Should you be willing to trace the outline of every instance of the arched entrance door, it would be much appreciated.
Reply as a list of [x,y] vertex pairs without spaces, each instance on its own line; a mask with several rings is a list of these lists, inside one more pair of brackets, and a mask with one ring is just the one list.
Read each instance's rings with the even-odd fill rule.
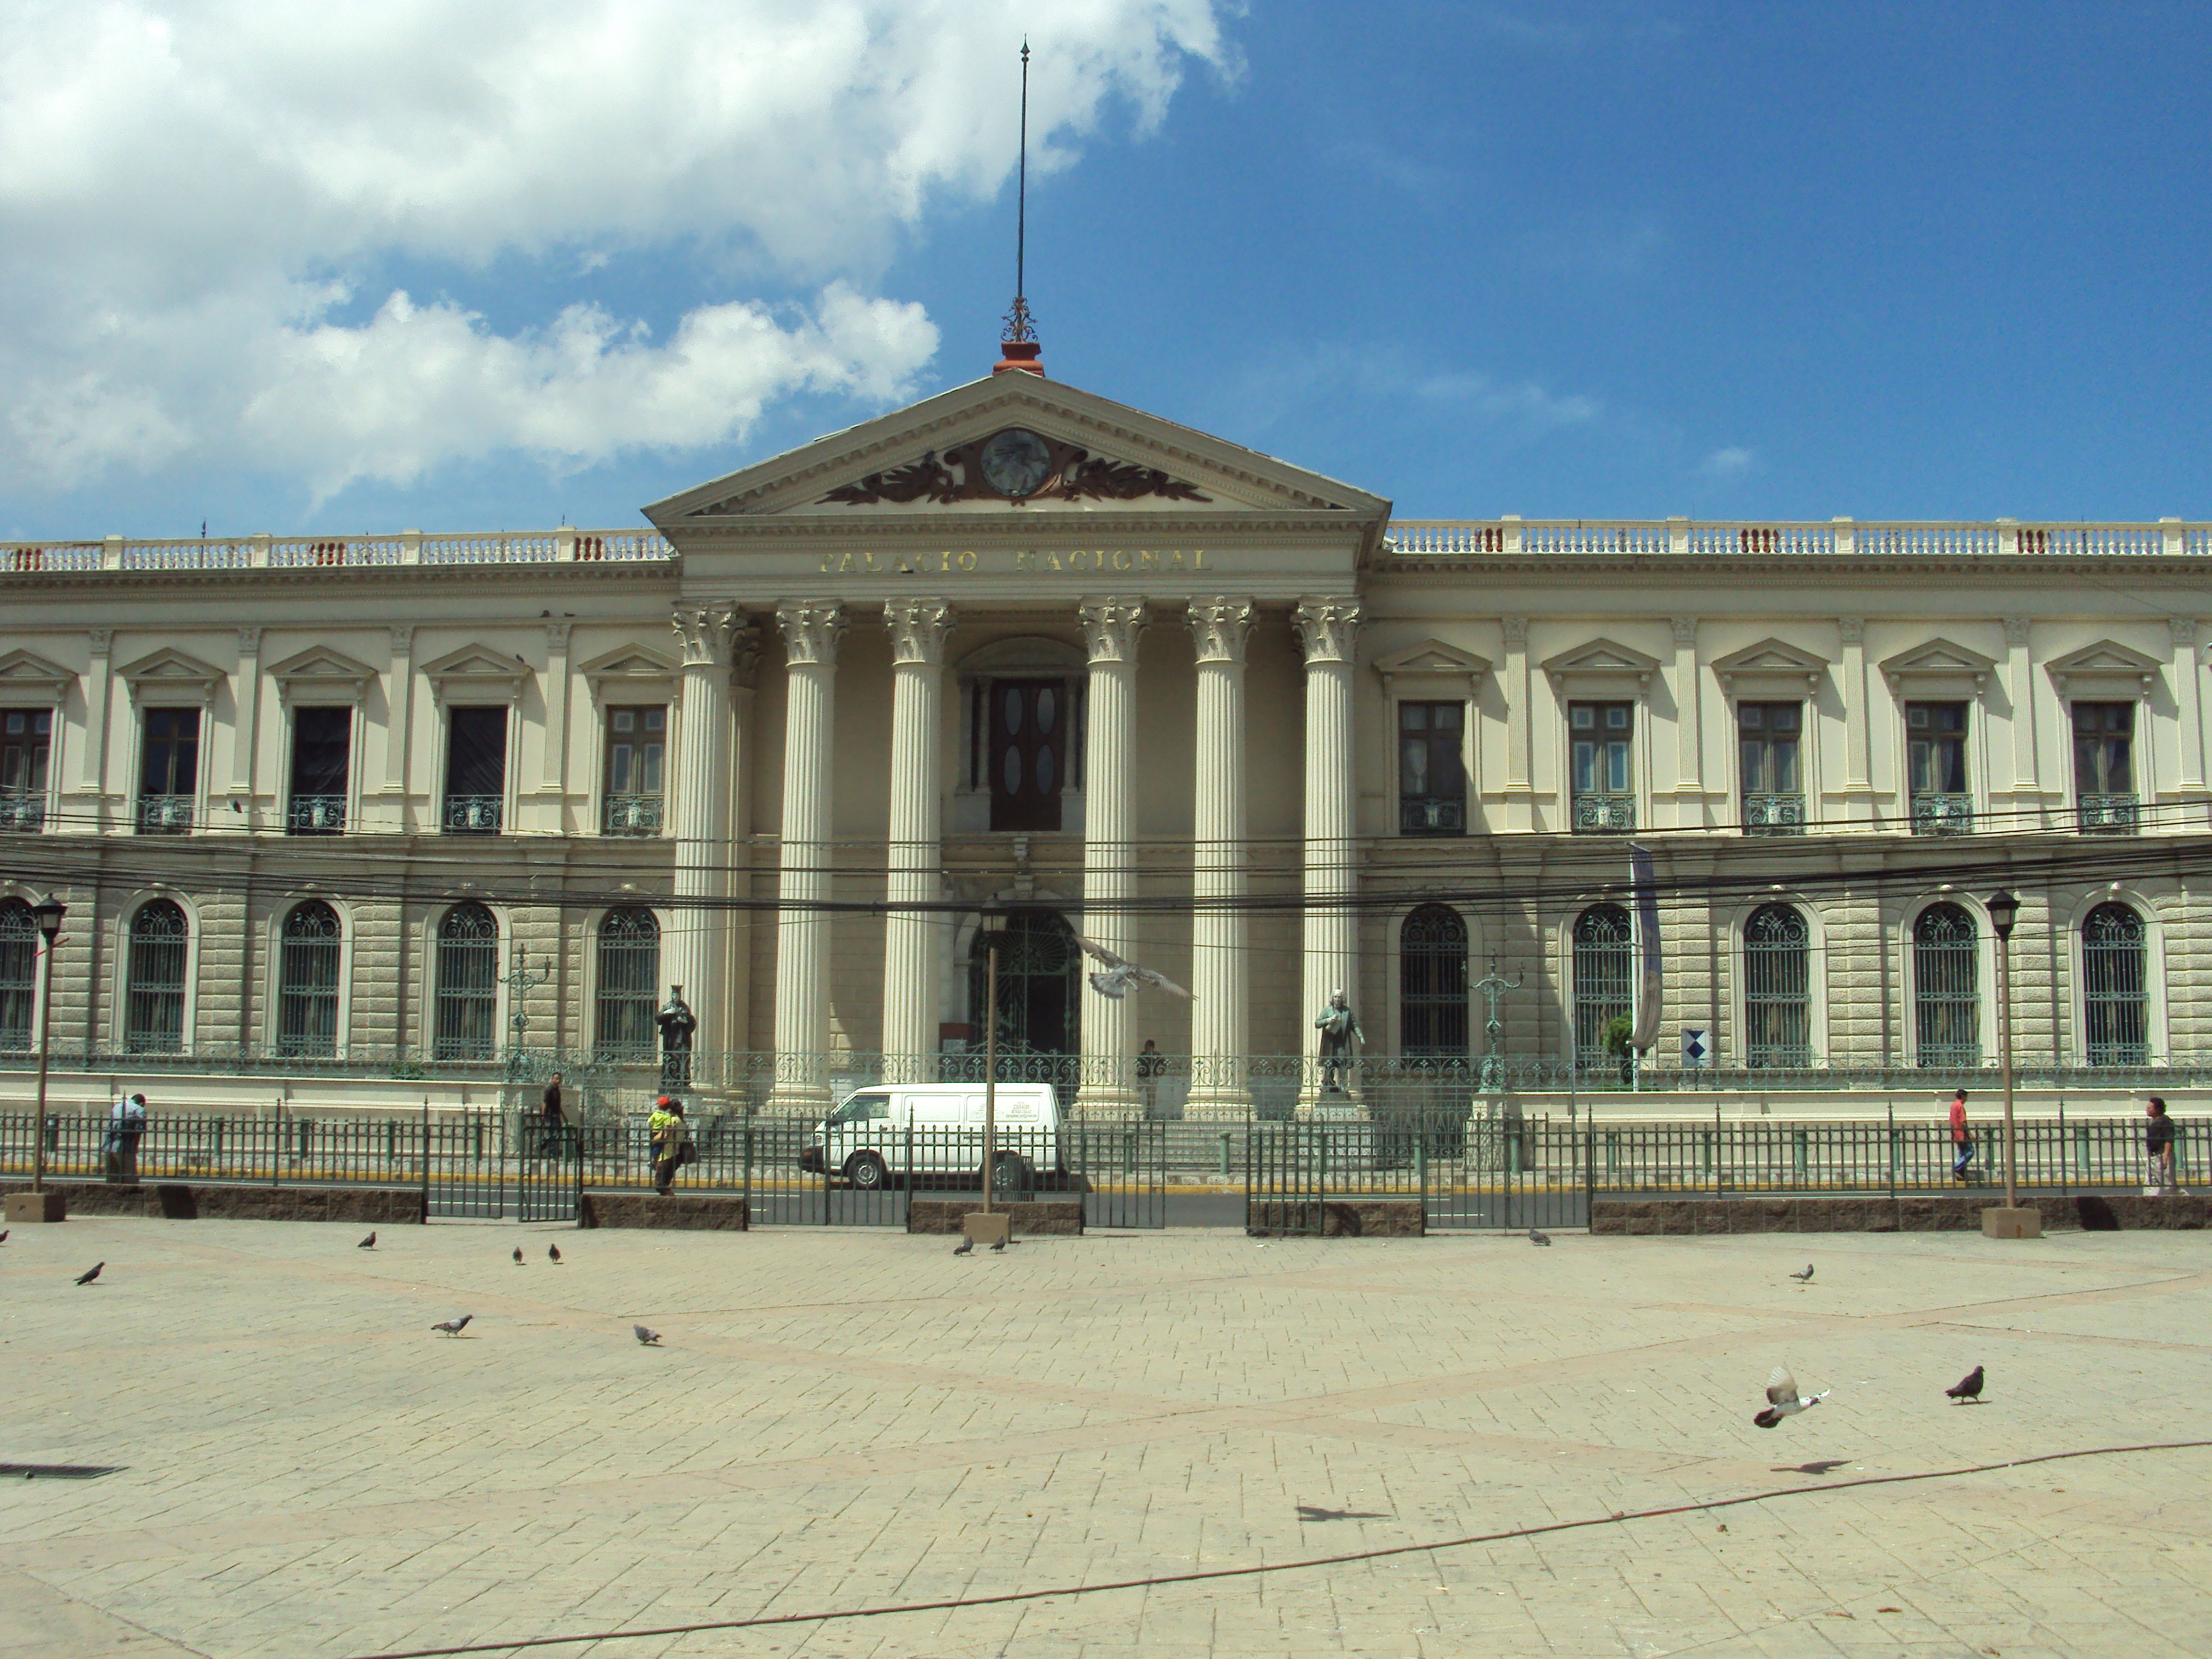
[[[1058,1082],[1080,1050],[1081,953],[1070,925],[1058,914],[1040,908],[1007,912],[1003,921],[1005,941],[1000,956],[998,1043],[1000,1056],[1015,1063],[1002,1068],[1001,1077]],[[969,966],[969,1004],[979,1051],[988,1003],[988,959],[984,949],[973,949]]]

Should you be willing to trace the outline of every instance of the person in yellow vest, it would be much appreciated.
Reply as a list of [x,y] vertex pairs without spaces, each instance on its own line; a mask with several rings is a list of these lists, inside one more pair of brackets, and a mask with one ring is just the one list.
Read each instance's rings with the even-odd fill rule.
[[668,1195],[678,1165],[684,1161],[690,1133],[680,1102],[665,1095],[659,1097],[647,1123],[654,1158],[654,1186],[660,1195]]

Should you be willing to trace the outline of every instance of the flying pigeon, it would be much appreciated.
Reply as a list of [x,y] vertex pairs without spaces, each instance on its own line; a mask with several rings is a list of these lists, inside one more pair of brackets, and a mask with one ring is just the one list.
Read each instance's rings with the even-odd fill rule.
[[1548,1246],[1553,1242],[1549,1235],[1532,1227],[1528,1231],[1527,1236],[1529,1243],[1540,1246]]
[[105,1265],[104,1261],[95,1264],[93,1267],[77,1277],[75,1282],[79,1285],[89,1285],[98,1279]]
[[1803,1271],[1792,1273],[1787,1276],[1802,1283],[1809,1283],[1814,1273],[1814,1265],[1808,1262]]
[[517,1266],[524,1263],[524,1255],[522,1249],[518,1246],[513,1251],[513,1261]]
[[969,1238],[963,1240],[956,1249],[953,1253],[957,1255],[964,1255],[972,1252],[974,1246],[974,1239]]
[[556,1244],[549,1244],[549,1258],[551,1262],[556,1265],[560,1264],[562,1259]]
[[641,1324],[634,1324],[633,1331],[640,1344],[645,1346],[657,1346],[660,1340],[660,1334]]
[[370,1249],[374,1248],[376,1242],[376,1233],[373,1231],[357,1243],[357,1249]]
[[468,1314],[463,1314],[452,1319],[434,1324],[431,1329],[450,1336],[457,1336],[471,1320],[474,1316]]
[[1829,1389],[1810,1397],[1801,1397],[1797,1383],[1785,1366],[1778,1365],[1771,1372],[1765,1393],[1770,1405],[1755,1414],[1753,1419],[1756,1425],[1770,1429],[1778,1426],[1784,1418],[1806,1410],[1827,1397]]
[[1133,989],[1157,987],[1186,1000],[1192,1000],[1192,994],[1154,970],[1130,962],[1091,939],[1078,935],[1077,942],[1085,952],[1103,964],[1104,971],[1090,973],[1087,978],[1096,992],[1110,1000],[1119,1000]]
[[1006,1249],[1007,1240],[1002,1238],[996,1241],[989,1247],[994,1253],[1002,1252]]
[[1978,1364],[1957,1384],[1945,1390],[1946,1395],[1960,1403],[1978,1401],[1984,1382],[1984,1367]]

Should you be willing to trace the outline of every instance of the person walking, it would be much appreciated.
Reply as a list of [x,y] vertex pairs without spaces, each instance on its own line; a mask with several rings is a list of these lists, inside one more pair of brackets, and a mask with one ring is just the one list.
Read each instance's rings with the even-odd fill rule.
[[659,1097],[648,1125],[654,1157],[654,1185],[659,1195],[669,1195],[678,1167],[689,1159],[690,1133],[680,1101],[665,1095]]
[[2147,1160],[2145,1196],[2188,1195],[2176,1182],[2174,1151],[2175,1127],[2162,1097],[2150,1097],[2147,1103],[2144,1145]]
[[1978,1149],[1967,1128],[1966,1107],[1967,1091],[1962,1087],[1956,1090],[1949,1107],[1949,1125],[1954,1149],[1954,1178],[1961,1182],[1970,1180],[1969,1166]]
[[1156,1120],[1159,1115],[1158,1103],[1160,1075],[1165,1071],[1166,1059],[1158,1052],[1155,1039],[1146,1038],[1136,1060],[1135,1070],[1144,1105],[1145,1117]]
[[543,1092],[540,1112],[543,1132],[541,1155],[547,1158],[558,1157],[562,1152],[566,1126],[562,1085],[562,1074],[555,1073]]
[[135,1093],[119,1099],[112,1109],[110,1124],[102,1145],[104,1177],[112,1184],[136,1184],[137,1178],[137,1156],[140,1139],[147,1127],[147,1102],[143,1093]]

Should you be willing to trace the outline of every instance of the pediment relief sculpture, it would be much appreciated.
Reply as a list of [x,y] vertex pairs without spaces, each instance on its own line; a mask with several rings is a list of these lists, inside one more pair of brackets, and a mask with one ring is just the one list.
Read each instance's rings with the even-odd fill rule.
[[943,452],[929,451],[913,462],[871,474],[825,493],[817,503],[860,506],[927,502],[944,506],[972,500],[1022,501],[1042,499],[1127,501],[1152,497],[1206,503],[1212,498],[1162,470],[1094,455],[1085,448],[1022,428],[1010,428]]

